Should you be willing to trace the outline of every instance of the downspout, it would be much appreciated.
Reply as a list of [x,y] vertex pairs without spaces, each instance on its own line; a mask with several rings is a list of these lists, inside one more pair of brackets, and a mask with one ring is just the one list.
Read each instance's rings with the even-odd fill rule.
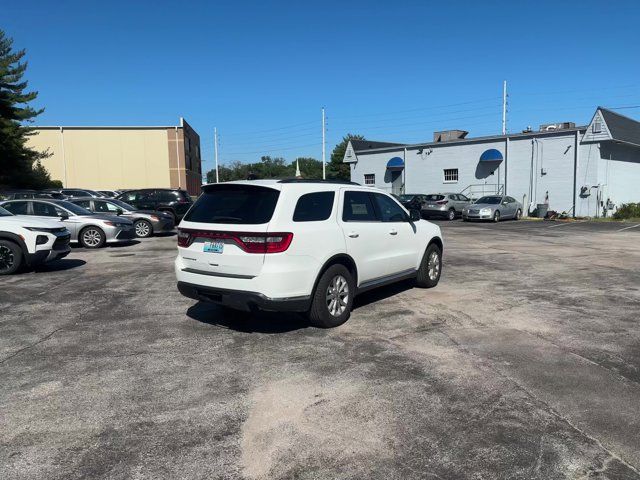
[[406,158],[406,153],[407,151],[406,146],[403,150],[403,161],[404,165],[403,174],[403,179],[402,194],[406,194],[406,173],[407,169]]
[[177,172],[178,174],[178,188],[181,188],[181,176],[179,164],[179,157],[178,136],[178,128],[176,125],[175,129],[175,133],[176,151]]
[[576,205],[577,183],[577,177],[578,155],[578,146],[579,148],[578,135],[579,133],[577,129],[575,135],[574,158],[573,193],[573,207],[572,205],[573,212],[572,217],[575,218],[576,216]]
[[503,194],[507,196],[507,183],[508,163],[508,159],[509,141],[509,137],[506,137],[505,146],[504,170],[504,190]]
[[64,140],[63,127],[61,126],[59,127],[61,142],[62,157],[63,163],[63,175],[64,181],[63,186],[66,187],[68,186],[67,177],[67,172],[66,157]]

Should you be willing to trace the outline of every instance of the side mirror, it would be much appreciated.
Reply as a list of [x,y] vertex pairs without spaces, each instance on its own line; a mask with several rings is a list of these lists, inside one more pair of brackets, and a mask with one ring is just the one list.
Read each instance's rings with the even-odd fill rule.
[[121,208],[117,208],[116,213],[119,216],[123,214],[124,213],[122,209]]
[[68,220],[69,218],[68,214],[64,213],[60,213],[59,216],[60,220],[63,221]]
[[409,212],[409,221],[412,222],[418,221],[421,220],[421,214],[419,210],[415,209],[410,209]]

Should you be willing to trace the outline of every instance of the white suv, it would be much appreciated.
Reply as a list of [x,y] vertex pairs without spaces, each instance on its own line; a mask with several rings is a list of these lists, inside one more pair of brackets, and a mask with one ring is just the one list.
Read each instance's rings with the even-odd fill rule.
[[415,278],[419,287],[434,287],[441,275],[443,243],[439,227],[420,218],[418,210],[408,212],[393,197],[382,191],[345,182],[290,180],[257,180],[204,185],[202,194],[185,216],[178,230],[178,256],[174,264],[180,292],[187,297],[217,303],[234,309],[307,312],[313,326],[332,327],[344,323],[349,317],[355,295],[369,289],[408,278]]
[[24,264],[32,266],[65,257],[70,251],[70,232],[58,222],[37,219],[26,216],[17,216],[0,207],[0,275],[4,275],[14,273]]

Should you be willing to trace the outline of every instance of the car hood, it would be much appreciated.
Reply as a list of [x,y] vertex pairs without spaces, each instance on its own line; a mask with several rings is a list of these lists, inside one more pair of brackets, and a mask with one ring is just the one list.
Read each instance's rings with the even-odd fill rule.
[[484,203],[480,204],[474,203],[468,205],[468,208],[480,209],[485,208],[495,208],[500,205],[498,204],[490,204]]
[[11,216],[4,216],[0,217],[0,229],[2,224],[9,224],[24,227],[60,228],[65,226],[61,221],[57,220],[46,220],[37,218],[27,215],[15,215]]

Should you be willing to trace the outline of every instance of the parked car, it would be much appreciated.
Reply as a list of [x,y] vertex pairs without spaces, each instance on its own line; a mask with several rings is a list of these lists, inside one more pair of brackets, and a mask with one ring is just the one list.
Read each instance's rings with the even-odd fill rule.
[[51,196],[53,198],[59,200],[66,200],[68,197],[62,193],[61,193],[60,189],[46,189],[41,191],[46,194]]
[[465,207],[469,205],[471,201],[469,198],[462,194],[447,192],[446,193],[430,194],[426,196],[426,202],[423,204],[421,212],[425,218],[436,217],[446,218],[449,220],[454,220],[457,216],[461,216]]
[[146,210],[161,211],[169,213],[173,216],[175,225],[181,220],[193,203],[192,199],[187,192],[181,189],[147,189],[129,190],[116,197],[117,199],[125,202],[140,210]]
[[95,213],[120,216],[122,218],[127,218],[133,222],[135,233],[137,237],[145,238],[151,236],[155,233],[170,231],[174,229],[174,223],[172,215],[166,212],[137,210],[132,206],[126,203],[116,199],[102,199],[89,197],[70,199],[71,202]]
[[521,218],[523,210],[522,204],[512,197],[501,195],[490,195],[479,198],[475,203],[471,204],[464,208],[462,216],[463,220],[490,220],[497,222],[503,219],[511,218],[517,220]]
[[41,191],[33,190],[28,190],[24,189],[22,190],[16,190],[4,191],[0,192],[0,199],[3,200],[21,199],[32,198],[54,198],[51,194]]
[[119,190],[98,190],[98,193],[102,194],[105,198],[114,198],[123,192]]
[[65,227],[56,221],[19,217],[0,207],[0,276],[14,273],[23,265],[32,266],[62,258],[68,255],[70,251],[69,245],[70,233]]
[[421,210],[422,206],[426,200],[426,195],[420,194],[403,194],[399,196],[400,201],[405,208],[410,209],[414,209]]
[[68,201],[62,200],[49,200],[34,199],[30,200],[15,200],[0,202],[0,206],[16,215],[27,215],[47,220],[58,218],[66,228],[70,231],[72,243],[78,243],[87,248],[98,248],[103,246],[107,243],[117,243],[131,240],[135,235],[132,222],[124,218],[114,218],[113,216],[96,214]]
[[58,193],[62,195],[66,198],[91,197],[101,198],[105,196],[93,190],[86,189],[66,188],[61,188],[63,189],[48,190],[48,192],[53,192]]
[[420,287],[435,287],[441,275],[443,243],[439,227],[421,218],[417,210],[406,211],[391,195],[374,188],[336,182],[289,180],[257,180],[204,185],[203,192],[178,227],[178,254],[175,265],[179,291],[187,297],[217,303],[234,309],[306,312],[312,324],[321,327],[337,327],[349,318],[354,296],[366,290],[404,279],[414,278]]

